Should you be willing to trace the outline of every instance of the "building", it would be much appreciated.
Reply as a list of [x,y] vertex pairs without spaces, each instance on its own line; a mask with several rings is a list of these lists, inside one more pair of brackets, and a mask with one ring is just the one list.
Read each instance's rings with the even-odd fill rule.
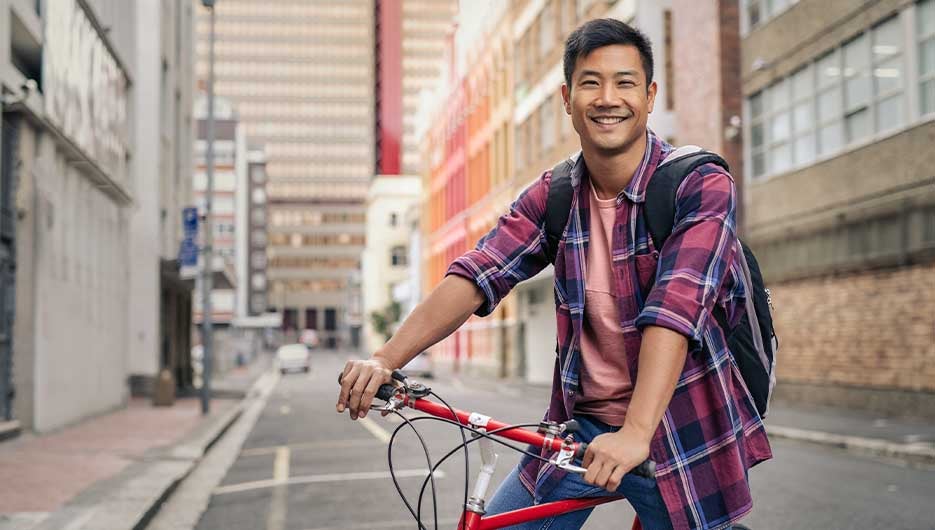
[[239,230],[237,235],[238,245],[243,245],[243,251],[239,253],[238,263],[244,273],[237,275],[244,280],[238,283],[238,315],[253,317],[265,314],[268,308],[267,283],[267,260],[266,249],[268,243],[266,193],[266,158],[265,149],[258,147],[251,147],[247,154],[247,170],[241,179],[241,187],[244,191],[243,196],[238,198],[243,214],[238,216],[238,226],[244,226],[244,230]]
[[[675,136],[675,117],[668,88],[672,83],[672,66],[663,59],[671,52],[666,44],[671,41],[671,8],[669,2],[577,1],[562,0],[500,2],[462,4],[461,21],[452,42],[450,74],[445,110],[426,126],[427,193],[426,246],[428,275],[432,288],[444,275],[451,261],[473,246],[507,210],[512,200],[544,171],[580,149],[578,139],[563,108],[560,89],[564,81],[562,62],[564,42],[570,32],[586,20],[602,17],[617,18],[639,27],[653,42],[656,61],[657,102],[649,124],[659,136],[671,139]],[[475,317],[436,348],[436,360],[447,361],[457,368],[503,376],[517,376],[538,384],[552,381],[555,337],[552,267],[520,285],[500,305],[494,314],[482,319]]]
[[776,306],[776,324],[781,343],[778,366],[779,396],[935,417],[935,259],[935,188],[931,169],[935,163],[935,152],[931,148],[935,129],[935,0],[861,2],[805,0],[794,2],[763,2],[743,2],[741,20],[745,198],[745,234],[758,257]]
[[[360,271],[359,257],[364,245],[365,199],[374,172],[374,0],[349,0],[338,3],[316,2],[269,2],[262,0],[227,0],[216,3],[216,93],[235,103],[247,137],[266,148],[268,229],[268,304],[283,315],[282,326],[294,333],[306,328],[318,329],[326,346],[348,345],[358,315],[348,314],[348,307],[360,307],[352,286]],[[200,79],[207,78],[209,19],[207,10],[199,9],[197,28],[198,41],[197,72]]]
[[[675,110],[675,135],[672,139],[679,145],[698,145],[721,155],[729,165],[739,196],[743,195],[743,173],[742,97],[740,75],[740,25],[739,0],[721,0],[717,2],[694,2],[690,0],[672,0],[672,8],[664,11],[664,22],[670,29],[665,31],[665,38],[671,43],[664,55],[657,57],[657,64],[664,67],[670,88],[664,101],[666,108]],[[744,217],[741,207],[737,218]],[[664,102],[657,97],[657,106]]]
[[[362,273],[364,347],[369,351],[380,348],[395,321],[398,311],[392,311],[402,293],[409,292],[409,258],[412,246],[410,224],[405,221],[405,216],[421,199],[421,178],[405,173],[420,170],[421,161],[416,130],[419,114],[419,102],[441,79],[443,62],[441,55],[450,32],[457,3],[452,0],[427,2],[420,0],[385,1],[377,0],[375,4],[375,55],[376,175],[370,186],[367,203],[367,245],[363,254]],[[386,316],[393,317],[386,323]]]
[[188,203],[187,171],[189,139],[189,7],[183,1],[139,2],[104,0],[38,2],[12,0],[0,12],[3,108],[0,146],[0,306],[0,421],[13,419],[29,430],[47,432],[123,405],[130,395],[128,381],[149,378],[163,365],[183,374],[187,314],[179,309],[190,287],[175,283],[177,272],[174,262],[181,230],[180,207]]
[[409,281],[410,230],[405,218],[407,210],[419,202],[421,195],[421,180],[414,176],[392,175],[388,176],[377,176],[371,184],[367,205],[367,246],[362,255],[362,275],[364,330],[364,351],[373,352],[380,348],[386,340],[384,333],[389,332],[396,318],[389,318],[382,330],[380,324],[375,324],[375,317],[378,322],[382,314],[401,315],[402,306],[395,310],[388,307],[395,302],[393,295],[395,287]]
[[[238,261],[238,249],[245,260],[245,246],[238,247],[238,215],[243,216],[246,205],[244,183],[247,172],[247,144],[244,132],[232,102],[224,98],[214,98],[214,160],[212,204],[213,223],[212,288],[211,298],[212,308],[212,321],[215,326],[229,327],[233,319],[238,315],[237,298],[244,270],[243,263]],[[205,216],[207,182],[206,166],[207,132],[207,98],[202,93],[195,103],[195,113],[197,128],[197,139],[195,143],[195,158],[192,182],[194,200],[201,218]],[[203,306],[200,288],[194,295],[193,321],[200,325],[202,321]],[[204,246],[204,228],[199,230],[199,249]],[[199,272],[202,266],[203,255],[199,255]]]
[[158,2],[138,2],[136,12],[135,80],[132,100],[134,120],[135,148],[130,167],[135,183],[135,204],[129,219],[130,266],[127,314],[131,315],[127,366],[132,394],[149,394],[159,369],[168,368],[179,387],[191,387],[191,317],[193,281],[180,276],[178,257],[182,235],[182,209],[193,204],[191,182],[194,124],[192,120],[192,94],[194,86],[192,53],[194,32],[191,2],[176,0],[162,0]]

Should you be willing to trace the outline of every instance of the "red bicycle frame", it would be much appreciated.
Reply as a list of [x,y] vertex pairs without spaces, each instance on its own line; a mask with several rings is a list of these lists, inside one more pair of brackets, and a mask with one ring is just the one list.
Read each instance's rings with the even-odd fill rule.
[[[457,530],[494,530],[523,523],[572,512],[623,499],[621,496],[612,496],[561,500],[542,504],[490,516],[485,516],[483,510],[483,502],[489,476],[492,472],[492,465],[485,476],[484,468],[477,482],[482,486],[475,486],[475,496],[481,497],[479,506],[473,507],[465,506]],[[393,397],[398,403],[437,417],[456,421],[462,425],[484,429],[488,432],[506,428],[494,435],[539,447],[547,447],[554,451],[560,451],[566,442],[560,437],[549,436],[519,428],[510,429],[511,425],[478,413],[469,413],[454,409],[455,416],[448,407],[424,398],[416,398],[400,393]],[[486,460],[492,453],[494,466],[497,458],[492,450],[491,443],[487,438],[482,438],[477,442],[482,444],[481,457]],[[633,521],[632,530],[641,530],[642,526],[637,518]],[[581,443],[576,443],[574,447],[576,451]],[[483,444],[487,444],[486,450]]]

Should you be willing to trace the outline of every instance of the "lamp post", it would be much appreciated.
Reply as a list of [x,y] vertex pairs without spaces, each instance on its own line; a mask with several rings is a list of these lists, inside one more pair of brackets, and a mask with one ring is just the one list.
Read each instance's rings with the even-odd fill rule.
[[207,415],[210,411],[211,382],[213,359],[213,331],[211,294],[213,285],[213,209],[214,137],[214,76],[215,0],[201,0],[203,6],[210,10],[209,57],[209,68],[207,88],[206,150],[205,157],[206,175],[204,236],[202,254],[203,259],[201,289],[202,293],[202,313],[203,377],[201,395],[202,414]]

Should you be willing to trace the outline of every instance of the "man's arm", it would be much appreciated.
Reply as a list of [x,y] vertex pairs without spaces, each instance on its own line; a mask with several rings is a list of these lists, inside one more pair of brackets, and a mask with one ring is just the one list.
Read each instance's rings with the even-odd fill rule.
[[547,172],[524,191],[498,223],[478,244],[477,248],[464,254],[452,263],[445,278],[423,303],[418,306],[389,341],[368,360],[349,361],[345,368],[336,409],[340,413],[349,407],[352,420],[366,415],[373,398],[380,385],[389,382],[392,370],[403,366],[420,352],[451,334],[474,313],[480,316],[488,315],[516,284],[536,274],[549,264],[543,245],[543,219],[551,172]]
[[628,408],[624,426],[618,432],[597,436],[588,447],[583,463],[588,470],[584,477],[586,482],[612,491],[616,490],[625,474],[648,458],[650,443],[672,397],[686,360],[688,343],[685,336],[665,328],[654,326],[644,328],[638,364],[638,375],[631,401]]
[[389,341],[368,360],[349,360],[343,371],[342,382],[336,409],[339,414],[349,407],[351,419],[356,419],[365,416],[379,387],[390,381],[390,375],[394,369],[401,368],[418,354],[454,332],[487,300],[473,282],[455,275],[445,277],[426,299],[416,307]]

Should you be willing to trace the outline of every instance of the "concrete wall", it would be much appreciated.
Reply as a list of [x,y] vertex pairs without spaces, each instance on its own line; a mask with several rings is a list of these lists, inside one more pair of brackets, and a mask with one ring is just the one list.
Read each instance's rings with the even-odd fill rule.
[[158,2],[140,2],[133,22],[137,32],[135,56],[135,82],[132,103],[135,119],[133,134],[135,141],[134,155],[131,161],[131,173],[137,195],[130,217],[129,238],[131,265],[127,312],[134,316],[130,321],[127,369],[134,375],[155,376],[159,366],[160,249],[159,245],[161,181],[166,177],[160,159],[160,126],[165,109],[160,106],[161,41],[161,11]]
[[128,245],[128,221],[126,212],[96,188],[84,174],[59,149],[49,134],[34,130],[23,134],[23,169],[33,174],[36,186],[35,239],[34,263],[22,266],[33,266],[35,273],[34,325],[35,343],[34,430],[47,431],[120,405],[127,397],[126,371],[127,331],[131,315],[127,313],[129,256]]

